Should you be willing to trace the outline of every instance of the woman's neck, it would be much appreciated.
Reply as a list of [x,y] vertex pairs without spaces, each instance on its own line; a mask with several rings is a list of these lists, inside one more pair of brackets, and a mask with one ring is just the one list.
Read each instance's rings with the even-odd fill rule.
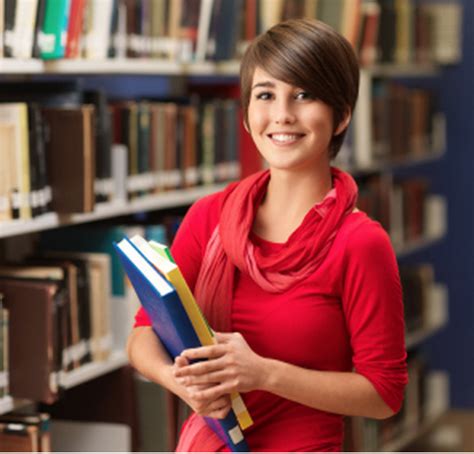
[[270,241],[284,242],[301,223],[308,212],[314,205],[322,201],[332,186],[330,167],[328,166],[310,172],[300,173],[293,173],[271,169],[271,175],[266,194],[258,210],[253,229],[256,234]]

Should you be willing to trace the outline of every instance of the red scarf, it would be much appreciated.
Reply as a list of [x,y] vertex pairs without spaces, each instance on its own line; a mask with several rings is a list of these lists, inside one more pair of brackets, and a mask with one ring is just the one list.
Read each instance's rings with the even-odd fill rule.
[[266,191],[270,176],[269,170],[259,172],[226,188],[219,222],[207,245],[195,289],[196,298],[214,330],[226,332],[231,331],[231,305],[235,272],[236,268],[250,276],[264,290],[274,293],[281,293],[313,274],[325,258],[339,229],[347,215],[353,211],[357,198],[357,186],[350,175],[336,168],[331,167],[333,188],[321,203],[317,204],[308,212],[299,228],[294,231],[278,254],[264,255],[255,247],[249,237],[259,205]]

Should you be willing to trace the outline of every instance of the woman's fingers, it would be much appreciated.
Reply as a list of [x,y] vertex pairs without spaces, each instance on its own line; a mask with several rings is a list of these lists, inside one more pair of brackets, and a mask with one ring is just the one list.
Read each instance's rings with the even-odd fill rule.
[[224,381],[229,378],[229,371],[223,370],[219,370],[215,371],[201,374],[192,374],[188,375],[176,376],[176,380],[181,384],[186,386],[197,385],[206,385],[219,383]]
[[211,372],[220,370],[225,369],[226,363],[226,359],[222,358],[212,360],[202,361],[188,365],[184,365],[174,370],[175,377],[182,377],[196,375],[200,375],[207,374]]
[[217,344],[195,348],[185,350],[180,354],[190,360],[197,359],[209,359],[216,358],[220,357],[226,353],[226,346],[222,344]]

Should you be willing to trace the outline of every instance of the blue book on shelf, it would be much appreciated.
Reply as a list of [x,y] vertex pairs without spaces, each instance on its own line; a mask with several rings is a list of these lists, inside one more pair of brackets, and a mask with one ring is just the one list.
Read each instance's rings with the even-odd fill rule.
[[[152,323],[153,329],[172,358],[178,356],[184,349],[198,347],[202,345],[174,287],[166,280],[127,237],[114,244],[126,273]],[[227,445],[231,451],[240,452],[249,452],[248,447],[238,423],[235,412],[232,408],[224,419],[205,418],[208,425]]]

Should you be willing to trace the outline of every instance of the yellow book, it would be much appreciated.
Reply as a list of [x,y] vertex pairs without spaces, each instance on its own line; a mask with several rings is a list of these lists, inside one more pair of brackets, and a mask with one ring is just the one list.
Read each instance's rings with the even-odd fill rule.
[[[216,343],[215,336],[195,300],[193,295],[176,263],[168,258],[169,250],[166,254],[166,247],[154,241],[147,242],[143,237],[137,235],[131,238],[131,241],[149,261],[173,286],[176,290],[187,314],[202,345],[212,345]],[[234,393],[231,395],[232,401],[232,406],[238,420],[240,426],[243,430],[253,424],[252,420],[239,393]]]

